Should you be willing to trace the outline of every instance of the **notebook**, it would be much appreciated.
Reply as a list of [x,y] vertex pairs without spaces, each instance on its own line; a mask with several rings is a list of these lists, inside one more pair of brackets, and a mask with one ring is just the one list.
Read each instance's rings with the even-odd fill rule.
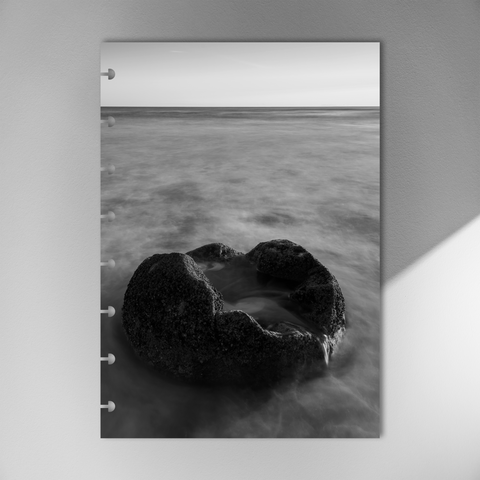
[[138,43],[111,42],[101,45],[101,438],[374,438],[380,436],[380,46],[378,42],[247,42],[166,42]]

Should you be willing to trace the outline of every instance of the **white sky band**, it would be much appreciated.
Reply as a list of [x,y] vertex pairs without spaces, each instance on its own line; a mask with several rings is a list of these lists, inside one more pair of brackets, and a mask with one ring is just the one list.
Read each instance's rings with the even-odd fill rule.
[[102,44],[102,71],[112,67],[116,73],[115,79],[109,82],[102,82],[102,106],[177,107],[373,107],[379,106],[380,94],[380,42],[300,42],[296,43],[268,42],[174,42],[135,43],[113,42]]

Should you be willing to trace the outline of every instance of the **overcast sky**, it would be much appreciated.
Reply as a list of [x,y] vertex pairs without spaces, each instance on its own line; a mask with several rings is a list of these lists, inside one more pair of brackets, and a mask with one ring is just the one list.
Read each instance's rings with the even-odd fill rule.
[[165,43],[132,43],[117,42],[103,44],[101,58],[102,71],[112,68],[117,73],[114,80],[101,79],[101,106],[220,107],[224,106],[256,107],[379,106],[380,65],[379,61],[380,47],[379,42],[337,43],[233,43]]

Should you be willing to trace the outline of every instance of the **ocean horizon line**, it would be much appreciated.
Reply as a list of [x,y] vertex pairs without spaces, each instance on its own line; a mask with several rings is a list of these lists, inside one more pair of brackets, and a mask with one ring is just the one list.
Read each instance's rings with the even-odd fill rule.
[[297,110],[301,109],[305,110],[312,109],[319,110],[317,109],[328,110],[366,110],[379,109],[381,106],[138,106],[102,105],[101,108],[118,108],[125,109],[129,108],[136,109],[142,108],[149,109],[173,109],[177,110],[188,109],[212,109],[235,110],[246,109],[253,110],[266,109],[273,110],[271,109],[284,110]]

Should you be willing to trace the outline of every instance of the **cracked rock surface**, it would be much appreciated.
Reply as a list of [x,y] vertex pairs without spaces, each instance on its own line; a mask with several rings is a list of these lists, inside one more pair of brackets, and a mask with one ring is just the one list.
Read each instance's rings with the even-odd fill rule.
[[[324,266],[302,247],[287,240],[273,240],[261,243],[245,255],[221,243],[209,244],[184,254],[180,253],[156,254],[143,261],[132,276],[125,294],[123,308],[123,327],[137,355],[151,365],[177,378],[207,383],[268,384],[290,376],[306,374],[313,369],[324,368],[345,332],[344,299],[336,278]],[[224,299],[229,293],[221,293],[208,278],[209,270],[236,273],[236,283],[256,283],[257,276],[264,296],[271,295],[268,285],[281,285],[282,292],[264,302],[275,307],[270,309],[270,319],[232,307]]]

